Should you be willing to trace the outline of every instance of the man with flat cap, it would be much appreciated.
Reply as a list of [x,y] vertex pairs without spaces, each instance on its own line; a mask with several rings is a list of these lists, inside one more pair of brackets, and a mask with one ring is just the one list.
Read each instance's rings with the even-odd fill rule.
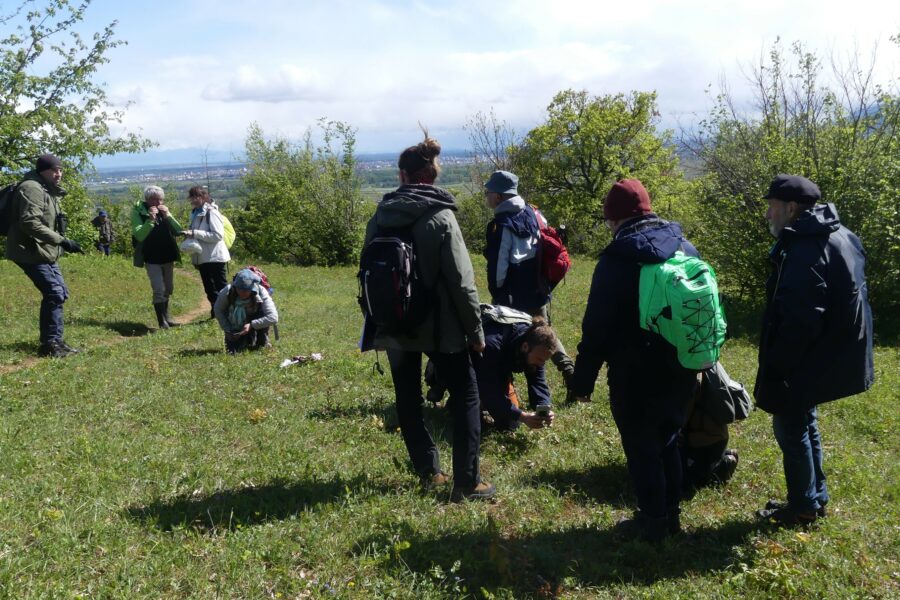
[[765,198],[769,202],[766,216],[770,232],[777,240],[770,253],[772,272],[766,284],[766,300],[759,354],[759,363],[754,393],[758,407],[772,414],[774,435],[782,452],[787,494],[787,501],[770,500],[756,515],[784,526],[804,525],[824,516],[829,498],[823,466],[823,448],[817,421],[817,404],[864,392],[873,384],[872,316],[868,301],[864,270],[865,254],[860,239],[841,224],[834,204],[820,204],[820,189],[804,176],[778,175],[771,183]]
[[68,290],[57,262],[63,251],[82,252],[79,243],[65,237],[66,220],[60,206],[61,199],[66,193],[59,185],[63,172],[62,162],[53,154],[44,154],[37,159],[34,170],[28,172],[16,188],[11,201],[11,222],[6,241],[6,257],[17,264],[32,281],[42,295],[39,317],[40,329],[40,346],[38,354],[42,356],[63,357],[79,352],[63,340],[63,305],[68,297]]

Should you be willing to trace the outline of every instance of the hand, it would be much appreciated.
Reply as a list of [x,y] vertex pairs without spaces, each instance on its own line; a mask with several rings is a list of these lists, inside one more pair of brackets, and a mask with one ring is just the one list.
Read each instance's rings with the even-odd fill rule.
[[161,203],[158,207],[158,211],[163,218],[167,218],[169,215],[169,211],[168,207]]
[[240,337],[246,335],[250,333],[251,328],[250,324],[245,324],[241,330],[240,331],[235,333],[235,337]]
[[189,237],[188,238],[193,236],[193,231],[191,230],[183,230],[182,233],[185,237]]
[[475,352],[480,353],[484,351],[486,346],[484,342],[482,341],[475,341],[470,344],[471,349]]
[[519,421],[527,426],[531,429],[538,429],[551,426],[556,415],[551,411],[547,416],[540,416],[533,412],[522,412],[519,418]]
[[63,239],[60,245],[64,250],[70,253],[84,253],[81,247],[76,241],[69,239]]
[[156,220],[157,216],[159,212],[158,208],[155,206],[149,208],[149,214],[151,218],[151,219]]

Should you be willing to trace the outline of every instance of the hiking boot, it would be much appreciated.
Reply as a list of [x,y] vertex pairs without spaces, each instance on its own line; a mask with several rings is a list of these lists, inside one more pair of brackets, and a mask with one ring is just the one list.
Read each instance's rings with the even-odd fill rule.
[[80,350],[70,346],[63,340],[62,339],[59,343],[60,346],[71,354],[76,354],[80,352]]
[[614,531],[619,538],[638,539],[653,543],[661,541],[668,535],[680,532],[680,516],[675,514],[670,525],[669,517],[654,518],[645,516],[641,511],[635,511],[631,517],[626,517],[619,520],[614,527]]
[[420,476],[422,486],[425,491],[430,491],[443,486],[450,482],[450,476],[442,471],[428,475]]
[[712,471],[712,475],[717,482],[721,484],[727,483],[732,477],[739,463],[739,459],[736,451],[732,450],[726,450],[722,458]]
[[47,344],[41,344],[38,350],[38,356],[56,358],[63,358],[77,353],[78,351],[72,348],[65,346],[60,342],[52,342]]
[[[789,504],[786,502],[772,499],[767,502],[764,509],[770,510],[787,509]],[[816,518],[825,518],[827,515],[827,511],[824,505],[816,509]]]
[[808,525],[814,523],[817,518],[816,512],[799,512],[787,506],[783,506],[778,508],[768,508],[757,511],[756,514],[758,518],[772,522],[780,526],[787,527],[794,527]]
[[153,304],[158,324],[159,329],[169,329],[169,324],[165,317],[164,307],[164,303],[155,303]]
[[467,488],[454,487],[451,492],[451,502],[455,503],[459,503],[465,500],[489,500],[495,495],[496,489],[494,485],[486,482],[481,482],[473,487]]

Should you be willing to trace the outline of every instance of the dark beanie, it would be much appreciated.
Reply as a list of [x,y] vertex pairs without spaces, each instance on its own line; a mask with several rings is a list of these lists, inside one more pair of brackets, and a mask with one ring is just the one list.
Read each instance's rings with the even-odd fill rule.
[[821,200],[821,193],[817,185],[805,177],[794,175],[779,174],[771,182],[767,193],[763,199],[776,199],[785,202],[793,201],[802,204],[813,204]]
[[640,181],[636,179],[626,179],[615,183],[607,195],[603,207],[605,220],[617,221],[647,214],[652,212],[650,198],[648,193]]
[[48,169],[54,169],[62,166],[61,160],[54,155],[49,153],[39,156],[36,162],[35,170],[39,173]]

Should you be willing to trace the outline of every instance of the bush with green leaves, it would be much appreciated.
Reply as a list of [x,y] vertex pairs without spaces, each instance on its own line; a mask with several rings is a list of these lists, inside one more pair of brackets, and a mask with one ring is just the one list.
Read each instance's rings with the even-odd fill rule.
[[246,203],[242,211],[234,213],[234,223],[242,246],[248,254],[267,260],[289,264],[330,266],[355,262],[362,241],[363,227],[368,214],[355,169],[355,129],[344,123],[321,120],[318,125],[318,133],[322,140],[317,146],[313,141],[312,131],[308,131],[303,143],[296,144],[283,137],[267,139],[258,124],[251,124],[245,146],[249,171],[244,178]]
[[898,131],[900,104],[896,79],[885,86],[875,82],[873,64],[863,68],[856,57],[844,65],[832,60],[829,76],[823,77],[823,60],[796,42],[788,55],[778,42],[751,76],[755,102],[748,115],[739,110],[731,93],[722,92],[708,117],[681,141],[704,162],[705,175],[699,179],[696,213],[696,234],[710,259],[731,276],[742,296],[757,294],[768,271],[766,255],[773,242],[765,224],[766,201],[762,199],[771,179],[778,173],[802,174],[819,184],[824,202],[835,203],[843,224],[860,236],[867,251],[867,278],[876,315],[895,312],[900,296],[900,216],[900,171]]
[[520,190],[529,201],[538,204],[554,225],[565,224],[570,232],[570,248],[577,252],[596,252],[610,240],[603,224],[602,206],[606,193],[618,179],[639,178],[648,190],[655,204],[673,212],[686,195],[686,184],[670,139],[671,132],[657,130],[658,115],[655,92],[638,92],[592,96],[588,92],[569,89],[558,93],[548,107],[546,121],[529,132],[520,143],[510,148],[511,165],[521,179]]

